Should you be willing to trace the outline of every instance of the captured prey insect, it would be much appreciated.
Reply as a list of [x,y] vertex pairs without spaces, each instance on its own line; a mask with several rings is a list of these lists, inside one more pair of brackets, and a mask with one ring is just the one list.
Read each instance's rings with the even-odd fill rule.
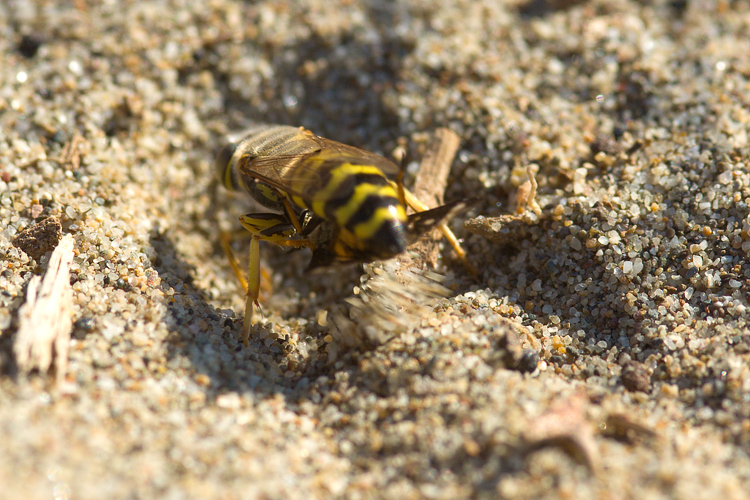
[[[471,205],[472,201],[456,201],[430,210],[400,184],[403,170],[382,156],[315,135],[304,128],[279,125],[259,125],[230,140],[217,156],[216,171],[225,188],[247,192],[264,206],[279,213],[252,213],[240,217],[241,225],[251,233],[248,279],[246,283],[236,259],[231,259],[234,271],[247,290],[243,336],[247,337],[252,326],[253,304],[258,305],[260,281],[259,240],[265,240],[282,246],[311,248],[312,252],[311,269],[346,262],[368,262],[391,258],[401,253],[427,231],[438,227],[462,260],[466,254],[445,222]],[[225,238],[222,244],[229,255],[233,254]],[[417,212],[409,215],[405,214],[407,205]],[[397,176],[398,182],[390,181],[385,175]]]

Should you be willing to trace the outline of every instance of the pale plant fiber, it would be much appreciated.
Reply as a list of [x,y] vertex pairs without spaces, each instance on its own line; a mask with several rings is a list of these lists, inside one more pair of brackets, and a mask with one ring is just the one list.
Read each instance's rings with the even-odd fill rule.
[[73,259],[73,237],[66,234],[52,253],[45,277],[35,276],[29,282],[26,301],[19,311],[19,327],[14,340],[14,352],[20,372],[25,374],[36,368],[45,374],[51,366],[54,357],[57,382],[63,380],[67,369],[68,353],[73,322],[72,289],[70,283],[70,266]]

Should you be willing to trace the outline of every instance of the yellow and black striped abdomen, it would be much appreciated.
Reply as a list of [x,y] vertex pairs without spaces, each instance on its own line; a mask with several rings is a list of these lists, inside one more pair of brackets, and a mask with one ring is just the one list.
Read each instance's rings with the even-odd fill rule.
[[[309,197],[291,196],[294,202],[336,225],[340,230],[338,240],[334,245],[340,257],[362,260],[372,260],[391,257],[404,251],[407,245],[407,238],[403,228],[407,220],[405,209],[399,200],[396,190],[377,166],[357,163],[351,158],[326,158],[327,153],[313,154],[300,163],[299,168],[315,178],[318,189],[310,193]],[[310,184],[312,180],[303,176],[291,182],[292,192],[299,192],[303,186],[295,189],[296,182]]]

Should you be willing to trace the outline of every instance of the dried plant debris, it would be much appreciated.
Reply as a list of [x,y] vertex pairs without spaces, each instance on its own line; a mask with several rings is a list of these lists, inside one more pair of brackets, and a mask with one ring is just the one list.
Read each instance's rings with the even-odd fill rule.
[[528,179],[519,186],[512,198],[515,205],[515,214],[504,215],[497,217],[487,217],[481,216],[465,221],[464,226],[467,231],[484,237],[495,243],[502,245],[510,243],[516,243],[528,237],[533,227],[541,221],[550,218],[543,212],[536,199],[538,186],[534,173],[534,165],[528,165],[526,169]]
[[415,179],[413,194],[431,208],[443,204],[443,194],[445,190],[453,161],[460,143],[460,137],[452,130],[445,128],[438,128],[427,146]]
[[585,396],[580,394],[555,405],[550,411],[539,417],[532,423],[525,435],[527,453],[550,447],[556,447],[561,449],[592,472],[596,472],[599,466],[599,450],[595,439],[594,428],[585,415]]
[[57,160],[61,166],[68,170],[76,170],[80,167],[82,158],[88,150],[88,144],[80,134],[75,134],[71,140],[64,145],[59,158]]
[[609,415],[600,427],[600,430],[603,435],[631,445],[637,444],[642,442],[649,443],[655,442],[659,436],[656,431],[645,425],[634,420],[633,417],[623,413],[614,413]]
[[[413,191],[414,195],[428,207],[433,208],[443,204],[443,194],[446,188],[451,168],[460,143],[460,137],[450,129],[439,127],[429,141],[416,176]],[[414,244],[411,248],[434,268],[437,264],[440,252],[439,245],[441,238],[439,230],[435,228],[430,234]]]
[[515,244],[529,237],[534,230],[535,225],[541,220],[536,218],[534,214],[529,212],[524,212],[523,214],[517,215],[504,215],[496,217],[491,217],[479,216],[464,222],[464,228],[471,233],[482,236],[499,245],[511,244]]
[[516,214],[520,215],[529,210],[538,216],[541,215],[542,211],[536,199],[538,184],[534,175],[534,169],[535,165],[528,165],[526,169],[528,179],[518,187],[515,195],[516,207]]
[[52,254],[48,268],[44,278],[35,275],[29,282],[26,301],[19,311],[19,327],[14,340],[14,352],[19,370],[25,374],[36,368],[43,373],[50,368],[54,354],[57,380],[61,381],[64,377],[67,367],[68,352],[73,321],[72,290],[70,283],[70,266],[73,259],[73,236],[66,235]]
[[527,455],[546,448],[558,448],[596,475],[601,469],[601,453],[596,439],[597,435],[617,440],[629,445],[645,444],[652,445],[659,442],[659,434],[649,426],[639,422],[631,416],[623,413],[610,413],[605,416],[599,425],[595,426],[586,414],[586,395],[580,393],[555,404],[551,410],[532,421],[524,436],[523,453]]
[[12,244],[23,251],[32,258],[37,260],[46,253],[53,250],[58,244],[62,237],[62,227],[60,221],[55,217],[47,217],[39,222],[26,228],[22,231],[12,240]]

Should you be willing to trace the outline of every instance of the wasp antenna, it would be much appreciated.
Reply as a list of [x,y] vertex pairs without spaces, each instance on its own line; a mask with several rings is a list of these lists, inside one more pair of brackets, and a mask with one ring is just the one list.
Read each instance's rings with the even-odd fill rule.
[[407,166],[408,162],[407,153],[404,148],[399,148],[395,154],[400,154],[399,169],[396,180],[398,198],[402,206],[406,207],[406,198],[403,184],[403,180],[404,176]]

